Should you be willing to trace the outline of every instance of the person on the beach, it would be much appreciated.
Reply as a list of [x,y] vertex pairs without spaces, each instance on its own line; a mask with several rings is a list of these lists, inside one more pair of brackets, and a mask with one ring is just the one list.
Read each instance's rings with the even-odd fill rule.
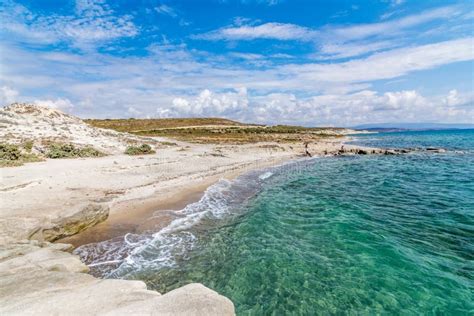
[[308,144],[310,143],[306,142],[304,143],[305,147],[305,155],[309,157],[312,157],[311,153],[308,151]]

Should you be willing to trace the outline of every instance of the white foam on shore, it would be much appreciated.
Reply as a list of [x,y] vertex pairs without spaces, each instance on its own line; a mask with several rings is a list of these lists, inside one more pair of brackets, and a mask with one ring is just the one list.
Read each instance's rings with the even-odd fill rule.
[[212,225],[213,221],[219,220],[241,208],[246,199],[256,194],[260,189],[262,184],[280,169],[298,165],[299,160],[292,163],[285,163],[279,166],[246,174],[232,181],[222,179],[207,189],[199,201],[188,205],[181,210],[172,212],[178,217],[157,232],[151,232],[147,234],[129,234],[109,240],[97,243],[85,245],[77,248],[74,253],[79,255],[88,265],[96,275],[114,278],[125,278],[128,274],[146,270],[159,270],[166,267],[175,267],[181,259],[187,260],[188,255],[196,246],[199,240],[196,232],[207,229],[206,226],[196,227],[205,220]]
[[176,265],[176,258],[185,256],[185,254],[194,248],[197,238],[189,229],[199,223],[205,217],[210,217],[218,219],[225,215],[229,211],[230,199],[233,198],[231,190],[232,182],[228,180],[223,179],[208,188],[205,192],[203,196],[198,202],[187,205],[184,209],[174,212],[181,217],[172,221],[170,224],[154,234],[150,240],[135,247],[125,259],[123,264],[115,271],[110,274],[120,273],[119,269],[144,269],[148,268],[159,269],[163,267],[172,267]]
[[125,236],[97,243],[85,245],[77,248],[74,253],[79,255],[87,264],[101,275],[111,277],[123,276],[128,271],[135,271],[148,268],[157,269],[175,266],[177,258],[184,258],[188,252],[194,248],[198,238],[189,230],[205,218],[214,219],[220,219],[228,213],[232,203],[241,198],[236,188],[232,188],[234,182],[222,179],[207,189],[199,201],[188,205],[181,210],[173,212],[178,218],[174,219],[171,223],[157,232],[143,235],[127,234]]
[[273,174],[273,173],[269,171],[267,172],[266,172],[260,175],[259,178],[261,180],[265,180],[271,177]]

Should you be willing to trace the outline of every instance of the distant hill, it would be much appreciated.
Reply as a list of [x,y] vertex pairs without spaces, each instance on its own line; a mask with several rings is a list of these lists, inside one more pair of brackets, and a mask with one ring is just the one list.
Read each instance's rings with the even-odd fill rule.
[[374,124],[364,124],[355,126],[352,128],[359,130],[377,131],[390,132],[408,130],[434,130],[457,129],[474,129],[474,124],[463,123],[461,124],[437,123],[376,123]]
[[159,129],[176,128],[193,127],[216,126],[241,126],[254,125],[252,124],[245,124],[232,120],[220,118],[174,118],[152,119],[137,119],[131,118],[129,119],[86,119],[85,122],[93,126],[103,128],[112,129],[123,132],[135,132]]
[[248,124],[221,118],[168,118],[166,119],[89,119],[84,121],[94,127],[110,129],[121,132],[126,132],[141,136],[152,136],[167,137],[180,140],[207,143],[248,143],[274,141],[285,142],[302,142],[319,139],[322,137],[336,137],[354,133],[356,131],[350,129],[329,127],[330,128],[321,128],[284,125],[266,125]]

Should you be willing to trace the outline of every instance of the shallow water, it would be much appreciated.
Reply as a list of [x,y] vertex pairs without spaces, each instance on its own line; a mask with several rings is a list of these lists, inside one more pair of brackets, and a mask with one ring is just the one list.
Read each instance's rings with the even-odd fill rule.
[[81,247],[75,251],[92,264],[97,273],[107,277],[144,280],[152,288],[164,292],[191,282],[199,282],[230,298],[234,303],[239,315],[340,313],[367,314],[468,314],[474,312],[474,149],[472,131],[448,132],[415,132],[360,136],[358,142],[374,146],[396,147],[407,139],[412,147],[444,147],[452,150],[442,154],[420,153],[397,156],[366,156],[312,159],[245,175],[233,182],[223,181],[210,188],[201,201],[191,205],[177,213],[178,218],[165,230],[115,240]]

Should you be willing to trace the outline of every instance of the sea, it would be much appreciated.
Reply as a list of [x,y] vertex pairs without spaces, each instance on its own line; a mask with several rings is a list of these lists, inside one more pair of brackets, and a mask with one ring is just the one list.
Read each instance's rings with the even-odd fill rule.
[[[134,279],[143,281],[151,288],[163,293],[193,282],[201,283],[232,300],[238,315],[326,315],[330,314],[385,315],[474,315],[474,130],[443,130],[439,131],[410,131],[355,135],[350,142],[367,146],[389,148],[411,148],[417,150],[404,155],[358,155],[304,159],[248,173],[231,181],[223,179],[207,189],[200,201],[174,212],[175,219],[165,228],[140,234],[130,234],[110,240],[81,246],[74,251],[90,266],[94,274],[106,278]],[[445,152],[425,150],[430,147],[443,148]]]

